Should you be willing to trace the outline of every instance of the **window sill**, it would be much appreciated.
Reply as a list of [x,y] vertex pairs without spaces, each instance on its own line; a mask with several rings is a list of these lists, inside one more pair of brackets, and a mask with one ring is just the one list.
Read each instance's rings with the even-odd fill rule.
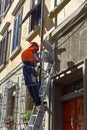
[[0,67],[0,73],[5,67],[5,65],[3,63]]
[[31,31],[28,35],[27,37],[26,35],[26,40],[30,42],[31,40],[32,42],[32,40],[40,31],[40,25],[39,25]]
[[[82,14],[86,14],[87,8],[86,4],[87,6],[87,1],[84,1],[70,16],[67,16],[69,17],[65,19],[62,23],[63,24],[59,24],[57,28],[53,30],[50,34],[52,39],[51,40],[55,39],[55,38],[59,39],[63,36],[66,31],[68,31],[68,29],[71,30],[69,29],[72,28],[72,26],[74,26],[78,21],[82,21],[81,20],[80,18],[84,18],[81,16],[85,16]],[[73,24],[70,24],[69,28],[68,27],[67,25],[70,23],[71,23]],[[62,36],[61,34],[62,31]],[[72,21],[74,22],[71,22]]]
[[10,22],[6,22],[5,24],[1,26],[0,30],[0,34],[3,35],[6,30],[10,25]]
[[57,15],[68,3],[69,2],[71,1],[69,0],[61,0],[57,6],[55,6],[55,8],[49,13],[48,17],[53,18],[56,16],[57,16]]
[[15,16],[20,8],[21,8],[25,1],[26,0],[19,0],[19,1],[16,5],[13,10],[12,15]]
[[13,51],[10,57],[10,60],[12,60],[20,53],[21,49],[21,47],[17,47],[16,50]]

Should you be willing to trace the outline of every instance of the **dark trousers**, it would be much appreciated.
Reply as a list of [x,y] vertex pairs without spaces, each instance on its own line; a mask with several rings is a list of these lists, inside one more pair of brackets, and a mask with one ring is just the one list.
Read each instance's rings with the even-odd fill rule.
[[41,100],[39,96],[39,81],[38,83],[36,73],[34,65],[29,63],[25,63],[23,67],[23,72],[25,83],[25,84],[27,87],[30,95],[33,100],[34,104],[37,106],[41,104]]
[[28,90],[30,95],[33,100],[33,102],[36,106],[41,105],[41,100],[39,96],[39,90],[37,85],[33,85],[35,86],[27,86]]

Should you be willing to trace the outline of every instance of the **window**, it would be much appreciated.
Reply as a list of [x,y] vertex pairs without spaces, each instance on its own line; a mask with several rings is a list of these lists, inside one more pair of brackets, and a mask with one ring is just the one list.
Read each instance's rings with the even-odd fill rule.
[[[29,31],[31,31],[39,24],[41,17],[41,4],[39,4],[39,6],[35,9],[31,15],[30,20],[30,26]],[[38,4],[39,1],[40,3],[40,0],[31,0],[31,9],[37,4]]]
[[33,103],[32,99],[29,94],[29,93],[26,92],[26,111],[34,109],[33,108]]
[[0,0],[0,24],[2,21],[3,17],[9,9],[11,5],[11,3],[14,1],[12,0]]
[[74,83],[71,82],[70,84],[63,86],[63,91],[64,89],[63,94],[63,95],[67,95],[71,93],[79,92],[79,91],[83,90],[83,86],[82,79],[79,79],[79,80],[72,82]]
[[55,1],[51,0],[51,8],[49,16],[51,18],[53,18],[58,15],[59,12],[63,9],[64,9],[64,7],[72,0],[53,0]]
[[[6,85],[6,88],[4,90],[4,94],[3,92],[4,96],[3,94],[2,105],[2,114],[3,118],[2,116],[4,123],[5,121],[5,125],[7,125],[8,121],[12,121],[9,119],[13,119],[14,115],[15,101],[15,94],[14,94],[16,90],[16,87],[12,87],[8,89]],[[9,85],[10,87],[10,84]]]
[[5,12],[9,4],[10,5],[12,1],[13,0],[1,0],[1,4],[0,2],[1,6],[1,11],[0,11],[2,15],[4,12]]
[[55,7],[56,5],[57,7],[58,3],[62,0],[51,0],[51,9],[52,11]]
[[21,30],[20,24],[22,20],[22,10],[20,10],[20,11],[15,19],[14,23],[14,27],[13,38],[12,51],[12,52],[15,51],[20,44]]
[[5,64],[7,60],[8,52],[8,39],[10,32],[7,30],[9,29],[7,29],[3,36],[2,40],[0,42],[0,66],[3,64]]

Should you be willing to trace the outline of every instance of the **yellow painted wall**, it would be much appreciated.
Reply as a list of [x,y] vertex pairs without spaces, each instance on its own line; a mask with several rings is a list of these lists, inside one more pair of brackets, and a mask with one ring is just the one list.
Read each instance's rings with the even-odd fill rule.
[[[44,38],[48,36],[51,31],[57,27],[55,26],[57,26],[66,18],[79,7],[84,0],[71,0],[59,14],[57,16],[57,20],[56,18],[52,19],[48,17],[49,13],[51,10],[51,0],[45,0],[45,7],[44,22]],[[3,71],[0,72],[0,80],[1,80],[11,71],[18,65],[21,63],[21,52],[26,48],[29,46],[29,42],[27,40],[26,42],[26,37],[28,34],[29,19],[28,18],[22,26],[21,38],[21,42],[20,44],[22,49],[21,51],[12,61],[10,58],[8,63],[7,63],[5,68],[1,70]],[[11,23],[9,28],[12,29],[11,45],[10,48],[10,57],[11,55],[11,48],[12,44],[13,32],[14,18],[15,18],[12,14],[12,12],[17,4],[19,0],[14,0],[13,4],[12,5],[6,15],[4,19],[3,20],[2,24],[0,25],[0,29],[3,26],[6,21],[10,21]],[[23,19],[24,17],[29,10],[30,0],[25,0],[25,2],[23,6]],[[38,34],[37,37],[34,39],[32,40],[39,42],[40,44],[40,38]],[[3,36],[0,36],[0,40],[2,37]],[[52,1],[53,3],[53,0]]]

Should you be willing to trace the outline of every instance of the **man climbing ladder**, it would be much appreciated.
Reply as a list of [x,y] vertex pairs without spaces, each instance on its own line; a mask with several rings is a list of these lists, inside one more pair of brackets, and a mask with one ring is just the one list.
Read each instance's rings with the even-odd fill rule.
[[[26,129],[27,130],[39,130],[42,123],[45,112],[47,109],[47,102],[45,102],[45,99],[48,87],[50,86],[51,79],[51,75],[53,72],[52,73],[53,64],[50,65],[50,68],[47,68],[44,74],[41,79],[42,79],[43,82],[42,82],[40,87],[39,86],[39,81],[37,81],[37,75],[35,69],[35,64],[40,61],[40,59],[37,52],[39,51],[39,47],[37,43],[35,42],[30,42],[31,46],[27,49],[25,50],[24,51],[21,56],[23,64],[23,72],[24,76],[25,84],[26,85],[33,100],[34,105],[35,104],[33,108],[32,113],[27,126]],[[48,41],[43,41],[42,44],[44,47],[48,52],[53,51],[53,49]],[[35,109],[39,107],[36,106],[40,106],[39,109]],[[39,96],[39,90],[40,91],[40,94]],[[44,58],[43,56],[43,60],[44,62]],[[40,90],[38,89],[40,88],[41,89]],[[47,78],[47,83],[46,81]],[[43,69],[42,67],[41,69]]]
[[39,96],[39,83],[37,79],[37,74],[35,70],[36,63],[40,61],[40,59],[37,52],[39,51],[39,48],[38,43],[34,42],[30,42],[30,46],[31,45],[28,49],[24,50],[21,56],[21,57],[23,64],[23,72],[25,83],[25,84],[27,87],[29,91],[30,95],[33,100],[34,105],[37,106],[41,105],[41,100]]

